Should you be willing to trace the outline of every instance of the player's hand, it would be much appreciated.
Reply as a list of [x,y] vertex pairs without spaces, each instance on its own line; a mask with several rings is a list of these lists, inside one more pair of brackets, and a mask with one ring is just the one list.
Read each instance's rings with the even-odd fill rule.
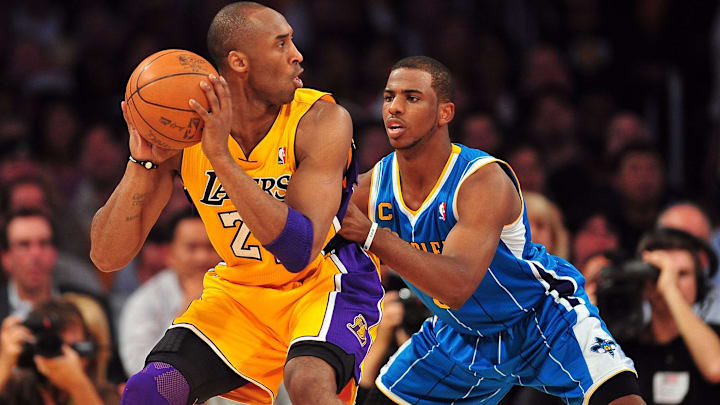
[[53,385],[65,391],[71,392],[87,381],[88,377],[84,370],[82,360],[75,350],[64,344],[62,347],[62,355],[56,357],[48,358],[37,355],[34,356],[34,361],[39,372],[47,377]]
[[34,338],[30,330],[22,325],[22,321],[19,317],[10,315],[3,320],[0,329],[0,366],[9,369],[15,366],[22,351],[24,342],[33,342]]
[[145,161],[151,161],[156,164],[160,164],[179,153],[181,150],[162,148],[154,145],[142,137],[130,119],[125,101],[121,101],[121,108],[128,130],[130,139],[129,144],[130,152],[134,159]]
[[208,80],[202,80],[199,85],[205,94],[209,104],[210,112],[207,111],[200,103],[193,99],[189,99],[189,105],[204,121],[204,126],[202,138],[202,145],[203,151],[211,162],[213,158],[224,155],[229,155],[228,140],[232,124],[232,100],[228,82],[221,76],[219,77],[212,74],[208,76]]
[[350,203],[348,207],[340,229],[339,234],[346,239],[354,242],[363,243],[367,237],[372,224],[368,217],[354,204]]
[[656,286],[657,291],[663,295],[667,294],[668,292],[677,290],[678,288],[679,270],[665,251],[656,250],[658,251],[647,251],[643,252],[642,257],[643,261],[652,264],[660,269],[660,274]]

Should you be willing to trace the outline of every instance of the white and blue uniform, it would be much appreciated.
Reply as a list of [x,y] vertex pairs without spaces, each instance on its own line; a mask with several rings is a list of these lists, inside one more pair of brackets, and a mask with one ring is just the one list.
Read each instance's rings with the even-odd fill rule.
[[[635,372],[632,360],[625,356],[610,334],[584,291],[584,277],[566,260],[548,254],[543,246],[532,242],[526,210],[523,203],[522,215],[503,228],[497,250],[485,276],[474,293],[459,310],[452,310],[406,281],[411,289],[434,314],[411,339],[402,346],[383,369],[376,382],[380,390],[399,404],[496,404],[513,385],[530,386],[560,397],[570,404],[586,404],[591,394],[602,382],[623,371]],[[489,163],[499,163],[520,191],[516,177],[507,164],[479,150],[453,143],[452,152],[437,183],[418,210],[412,211],[403,201],[399,171],[395,153],[386,156],[373,168],[369,204],[369,216],[382,227],[389,228],[417,248],[440,255],[446,237],[458,220],[457,195],[463,181],[480,168]]]

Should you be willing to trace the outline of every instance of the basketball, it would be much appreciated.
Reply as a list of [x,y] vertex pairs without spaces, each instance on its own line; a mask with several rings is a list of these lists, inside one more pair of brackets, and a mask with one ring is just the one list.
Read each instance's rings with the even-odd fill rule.
[[204,123],[200,116],[188,105],[189,99],[193,98],[209,111],[209,107],[206,96],[198,84],[210,74],[218,75],[214,67],[204,58],[190,51],[178,49],[169,49],[154,53],[143,60],[132,73],[126,87],[125,98],[129,120],[146,140],[159,147],[171,149],[182,149],[200,142]]

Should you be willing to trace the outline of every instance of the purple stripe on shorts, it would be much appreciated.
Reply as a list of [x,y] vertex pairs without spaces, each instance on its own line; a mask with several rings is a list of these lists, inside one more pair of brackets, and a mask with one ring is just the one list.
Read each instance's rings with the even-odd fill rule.
[[347,270],[347,273],[341,275],[341,291],[336,294],[334,309],[326,340],[340,347],[346,352],[355,356],[355,365],[354,376],[359,382],[360,374],[360,364],[364,359],[372,342],[369,333],[369,328],[377,324],[380,318],[380,312],[379,303],[385,294],[380,282],[377,268],[356,243],[350,243],[336,250],[337,257]]

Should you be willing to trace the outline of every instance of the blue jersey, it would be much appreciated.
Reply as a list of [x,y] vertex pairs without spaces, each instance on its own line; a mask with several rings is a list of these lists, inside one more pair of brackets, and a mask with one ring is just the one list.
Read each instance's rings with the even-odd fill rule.
[[[557,309],[572,325],[580,317],[588,315],[588,311],[595,312],[595,307],[585,304],[587,297],[583,289],[584,279],[578,271],[565,260],[548,254],[543,246],[532,242],[524,201],[522,213],[516,220],[503,228],[496,252],[486,274],[477,289],[460,309],[452,310],[406,281],[408,285],[427,307],[443,321],[461,333],[478,336],[491,335],[508,328],[535,309]],[[402,195],[399,170],[395,153],[391,153],[375,165],[372,175],[369,203],[369,216],[382,227],[389,228],[418,249],[437,254],[442,252],[444,241],[458,220],[457,205],[457,194],[464,181],[479,168],[491,163],[498,163],[513,181],[522,197],[518,181],[508,164],[484,152],[453,143],[451,154],[436,184],[419,209],[414,211],[405,206]]]

